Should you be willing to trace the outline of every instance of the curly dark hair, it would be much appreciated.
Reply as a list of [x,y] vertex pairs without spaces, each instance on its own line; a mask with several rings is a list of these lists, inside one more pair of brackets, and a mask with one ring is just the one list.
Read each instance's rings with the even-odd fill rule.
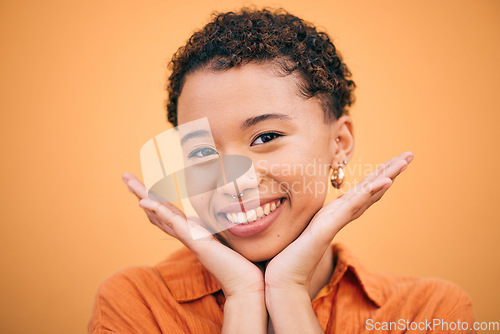
[[186,75],[202,68],[220,71],[244,65],[250,62],[272,62],[281,75],[287,75],[297,70],[301,79],[298,85],[299,94],[305,98],[318,97],[325,112],[325,121],[337,119],[344,114],[348,114],[348,109],[354,101],[353,91],[356,85],[351,79],[351,74],[326,32],[318,32],[315,26],[289,13],[283,9],[273,9],[265,8],[260,10],[244,7],[237,12],[213,13],[213,20],[192,35],[185,46],[180,47],[169,62],[168,67],[172,71],[167,84],[168,98],[166,102],[168,119],[173,126],[177,126],[177,102],[182,90]]

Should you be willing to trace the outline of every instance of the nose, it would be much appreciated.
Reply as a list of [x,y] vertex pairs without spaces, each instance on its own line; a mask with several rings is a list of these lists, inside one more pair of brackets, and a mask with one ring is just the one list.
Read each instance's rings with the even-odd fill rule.
[[220,194],[233,199],[239,198],[246,199],[255,199],[258,195],[258,178],[252,160],[246,156],[238,155],[223,155],[221,161],[222,176],[218,185],[217,190]]

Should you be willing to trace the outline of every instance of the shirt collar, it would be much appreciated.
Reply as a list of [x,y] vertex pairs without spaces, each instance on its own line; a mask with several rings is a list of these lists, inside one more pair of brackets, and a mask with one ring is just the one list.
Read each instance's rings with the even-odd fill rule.
[[[175,299],[179,302],[186,302],[198,299],[208,295],[213,294],[221,289],[211,274],[201,264],[190,250],[184,247],[154,267],[163,278],[163,279]],[[322,288],[314,300],[321,298],[335,291],[335,287],[340,281],[347,271],[351,271],[357,279],[365,294],[373,303],[379,307],[384,303],[385,299],[379,286],[379,280],[376,275],[370,273],[344,245],[336,243],[331,246],[335,263],[334,272],[328,284]]]
[[319,291],[318,295],[313,299],[315,300],[327,295],[336,289],[335,287],[341,280],[348,271],[353,273],[367,298],[373,302],[376,306],[380,307],[385,301],[385,297],[382,293],[382,289],[380,289],[380,280],[379,276],[368,271],[351,252],[342,243],[336,243],[332,245],[331,249],[335,263],[335,267],[334,272],[328,284]]
[[162,277],[174,298],[179,302],[186,302],[198,299],[221,290],[214,278],[202,265],[191,251],[184,247],[174,253],[167,259],[155,266],[156,269]]

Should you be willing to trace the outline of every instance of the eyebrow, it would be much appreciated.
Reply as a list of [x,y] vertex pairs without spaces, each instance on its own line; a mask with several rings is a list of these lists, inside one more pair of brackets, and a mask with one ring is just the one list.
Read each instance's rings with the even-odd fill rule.
[[[248,128],[266,120],[275,119],[283,121],[289,121],[293,119],[286,114],[276,113],[268,113],[246,119],[240,126],[241,129],[244,130]],[[203,137],[207,137],[211,135],[210,131],[204,130],[197,130],[189,133],[184,136],[181,140],[181,146],[188,140],[194,138]]]
[[185,135],[181,140],[181,145],[182,145],[188,140],[193,138],[202,137],[208,137],[210,134],[210,132],[206,130],[196,130]]
[[285,121],[289,121],[293,119],[289,116],[285,114],[277,113],[266,113],[268,114],[264,114],[246,119],[241,125],[240,127],[243,131],[244,130],[249,127],[253,126],[259,123],[260,122],[271,119],[275,119]]

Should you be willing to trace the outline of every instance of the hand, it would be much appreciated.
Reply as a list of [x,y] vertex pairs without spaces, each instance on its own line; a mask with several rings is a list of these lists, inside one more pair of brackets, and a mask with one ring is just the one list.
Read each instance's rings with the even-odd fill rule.
[[190,227],[184,214],[169,202],[161,203],[147,198],[147,191],[143,184],[134,176],[127,173],[122,176],[129,189],[140,200],[139,205],[143,208],[151,222],[168,234],[179,240],[192,251],[203,265],[214,277],[223,291],[226,298],[224,309],[224,317],[222,329],[223,333],[245,332],[252,333],[265,333],[267,326],[267,313],[264,300],[264,284],[263,273],[258,267],[236,252],[221,243],[200,224],[194,227],[206,238],[193,240]]
[[[406,152],[388,161],[346,193],[326,205],[318,211],[302,234],[269,262],[265,272],[265,286],[266,302],[275,330],[286,332],[291,329],[298,330],[300,325],[292,323],[288,320],[294,318],[298,323],[307,324],[307,328],[319,330],[317,321],[311,306],[311,300],[314,296],[310,295],[311,278],[322,257],[336,235],[343,227],[363,214],[369,207],[380,199],[392,184],[395,179],[407,166],[413,160],[413,153]],[[289,311],[301,313],[303,317],[291,317]],[[285,305],[294,305],[293,309],[287,310]],[[287,321],[280,321],[287,318]],[[302,304],[304,309],[298,304]]]
[[[200,225],[190,227],[185,215],[180,210],[170,203],[166,202],[162,203],[149,199],[147,195],[147,191],[143,184],[133,175],[126,173],[123,178],[129,189],[139,200],[139,206],[144,209],[151,223],[155,225],[168,234],[180,241],[194,253],[200,261],[210,272],[218,282],[224,292],[226,298],[236,294],[258,292],[263,293],[264,286],[263,275],[259,268],[238,253],[227,247],[221,243],[210,233]],[[195,228],[206,238],[194,240],[191,233],[191,228]]]

